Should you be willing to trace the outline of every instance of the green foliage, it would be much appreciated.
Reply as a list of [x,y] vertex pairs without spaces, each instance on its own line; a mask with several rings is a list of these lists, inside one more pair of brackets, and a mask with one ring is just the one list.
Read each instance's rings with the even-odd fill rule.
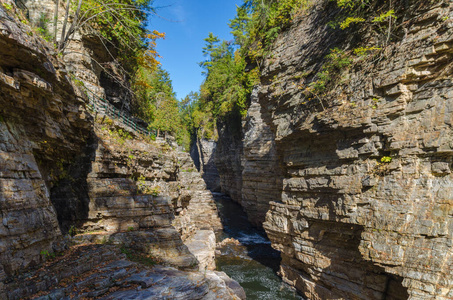
[[203,100],[198,93],[191,92],[183,101],[182,112],[183,120],[189,130],[192,137],[195,133],[199,138],[204,138],[210,140],[217,140],[218,136],[217,135],[216,123],[211,111],[212,104]]
[[[183,117],[180,108],[180,104],[176,99],[171,80],[168,72],[158,66],[153,70],[146,68],[139,68],[133,86],[136,96],[133,102],[133,113],[144,120],[149,124],[149,130],[156,129],[159,136],[162,133],[166,134],[167,132],[175,136],[177,143],[188,150],[190,145],[190,138],[188,130],[183,121]],[[155,136],[150,139],[155,139]]]
[[45,260],[54,259],[56,257],[55,253],[47,251],[48,250],[42,250],[40,253],[40,255],[44,257]]
[[[152,61],[155,57],[154,40],[151,35],[146,29],[146,19],[148,14],[154,10],[151,7],[153,0],[83,0],[81,8],[81,24],[90,31],[94,31],[99,33],[99,37],[103,39],[103,43],[109,48],[110,52],[114,52],[117,59],[124,68],[129,71],[134,71],[140,63],[144,63],[143,59],[149,57]],[[73,10],[75,11],[77,4],[75,0]]]
[[360,47],[353,49],[354,54],[358,56],[364,56],[368,54],[369,52],[378,51],[382,50],[382,48],[371,46],[373,47]]
[[124,145],[127,140],[129,140],[133,139],[132,135],[128,132],[120,128],[114,128],[106,129],[108,128],[104,128],[102,129],[107,130],[108,133],[110,137],[111,137],[117,142],[121,145]]
[[244,57],[240,55],[239,51],[235,51],[231,44],[225,41],[221,41],[211,33],[206,40],[206,45],[203,49],[203,53],[208,59],[200,64],[205,70],[206,78],[200,89],[200,98],[208,112],[212,113],[213,117],[224,116],[229,112],[233,110],[239,111],[242,115],[246,115],[248,97],[254,84],[257,84],[257,77],[254,77],[255,72],[245,72],[246,63]]
[[369,4],[370,0],[334,0],[332,1],[336,1],[336,2],[338,6],[339,7],[352,10],[352,9],[363,8],[367,6]]
[[73,225],[71,225],[69,229],[68,234],[72,237],[73,237],[78,234],[78,232],[77,228]]
[[344,51],[337,48],[333,48],[330,52],[325,58],[325,61],[322,67],[322,71],[316,74],[315,79],[310,85],[307,91],[317,95],[323,93],[330,82],[334,79],[338,77],[343,70],[347,68],[352,64],[352,60],[348,54]]
[[36,32],[45,40],[49,42],[52,40],[52,36],[48,29],[48,25],[50,21],[49,18],[48,20],[45,13],[41,13],[37,25]]
[[9,10],[13,10],[11,9],[13,8],[11,4],[7,3],[2,3],[2,5],[5,9]]
[[241,55],[248,56],[253,59],[260,59],[266,52],[272,43],[278,35],[278,33],[289,25],[295,16],[307,8],[310,2],[309,0],[282,0],[278,1],[272,0],[245,0],[243,4],[237,8],[237,13],[235,18],[230,21],[230,27],[235,38],[235,43],[241,47]]
[[160,186],[156,186],[158,185],[152,187],[147,184],[146,182],[146,178],[142,175],[137,179],[136,185],[137,183],[138,192],[141,194],[147,194],[155,196],[159,196],[161,192],[161,190]]
[[246,72],[247,63],[245,57],[228,42],[222,41],[211,33],[205,40],[206,44],[203,50],[203,54],[207,59],[199,64],[204,69],[203,73],[206,77],[200,89],[200,93],[191,93],[182,101],[180,109],[184,125],[189,128],[192,136],[195,134],[200,138],[204,138],[210,140],[217,140],[218,136],[217,132],[216,123],[216,119],[225,117],[231,113],[237,113],[245,117],[247,110],[249,96],[253,87],[258,81],[258,69],[256,68]]
[[344,30],[352,24],[364,23],[362,24],[378,33],[380,38],[379,44],[383,45],[387,45],[392,36],[392,31],[395,27],[393,23],[397,18],[391,2],[384,1],[380,3],[376,1],[366,0],[330,0],[336,2],[337,6],[342,9],[342,13],[338,15],[335,21],[331,20],[328,24],[331,28],[335,28],[339,27]]
[[347,17],[344,21],[340,23],[340,28],[343,29],[344,29],[350,26],[350,24],[354,23],[360,23],[365,21],[365,19],[360,17]]
[[390,163],[392,160],[392,158],[388,156],[384,156],[380,159],[381,163]]
[[388,21],[389,18],[397,19],[397,18],[393,9],[390,10],[384,13],[382,13],[378,16],[374,18],[372,22],[377,23],[385,22]]
[[203,50],[203,54],[207,59],[199,64],[203,69],[203,73],[206,77],[198,93],[194,93],[183,101],[182,111],[183,121],[190,130],[191,135],[215,141],[218,137],[216,125],[218,119],[226,119],[230,116],[246,116],[250,95],[254,85],[259,83],[259,69],[261,61],[280,32],[290,24],[294,17],[308,7],[309,0],[244,0],[243,4],[237,7],[237,13],[235,18],[231,20],[229,26],[234,37],[235,46],[230,42],[222,41],[211,32],[205,40],[206,44]]

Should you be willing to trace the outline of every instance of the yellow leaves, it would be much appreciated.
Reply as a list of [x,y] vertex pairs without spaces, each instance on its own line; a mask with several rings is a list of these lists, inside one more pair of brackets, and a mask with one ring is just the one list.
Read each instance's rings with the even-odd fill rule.
[[378,23],[387,21],[390,18],[397,19],[397,18],[393,9],[392,9],[388,11],[379,15],[380,16],[375,17],[372,22],[374,23]]
[[156,54],[150,53],[147,51],[146,51],[137,57],[137,61],[139,65],[152,71],[156,70],[157,66],[161,64],[160,63],[157,59],[159,57],[156,52]]
[[152,39],[154,40],[157,39],[164,39],[165,37],[165,32],[160,32],[156,30],[153,30],[151,34],[148,35],[151,36],[147,38]]
[[138,63],[139,65],[151,70],[156,70],[157,66],[161,63],[156,59],[161,57],[155,49],[156,45],[157,45],[156,40],[159,39],[164,39],[165,37],[165,33],[158,32],[157,30],[153,30],[152,32],[146,34],[145,37],[148,41],[147,49],[140,54],[137,58]]
[[369,52],[373,51],[377,51],[382,50],[382,48],[372,46],[374,47],[360,47],[353,49],[354,54],[356,54],[358,56],[363,56],[368,54]]
[[345,29],[349,27],[351,23],[357,23],[364,22],[365,20],[364,18],[356,17],[348,17],[347,19],[340,23],[340,27],[341,29]]
[[136,80],[135,83],[135,85],[148,89],[153,89],[153,87],[145,80]]

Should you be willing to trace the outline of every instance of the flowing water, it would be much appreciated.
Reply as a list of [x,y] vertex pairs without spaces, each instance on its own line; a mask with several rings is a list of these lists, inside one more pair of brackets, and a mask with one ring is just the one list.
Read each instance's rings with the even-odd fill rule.
[[238,241],[225,244],[219,248],[216,257],[217,269],[223,271],[240,284],[244,288],[248,300],[255,299],[265,300],[296,299],[303,299],[295,290],[281,280],[276,274],[280,261],[280,253],[271,248],[271,243],[267,238],[265,232],[252,226],[247,219],[246,215],[238,204],[234,202],[228,197],[222,194],[214,193],[214,197],[224,226],[224,231],[217,236],[220,241],[227,238],[232,238]]

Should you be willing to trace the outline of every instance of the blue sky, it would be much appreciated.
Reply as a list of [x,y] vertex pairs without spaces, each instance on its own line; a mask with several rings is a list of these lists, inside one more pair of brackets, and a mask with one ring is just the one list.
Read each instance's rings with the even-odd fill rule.
[[197,63],[205,59],[202,54],[202,49],[205,44],[204,40],[211,31],[221,39],[232,40],[233,38],[229,33],[230,29],[228,25],[230,19],[234,18],[236,11],[236,5],[241,5],[243,0],[154,0],[154,6],[167,6],[158,10],[159,17],[153,16],[149,21],[148,28],[152,30],[156,30],[167,33],[165,40],[157,40],[157,51],[163,57],[160,59],[163,68],[169,72],[178,99],[182,99],[191,91],[198,91],[203,79],[202,70]]

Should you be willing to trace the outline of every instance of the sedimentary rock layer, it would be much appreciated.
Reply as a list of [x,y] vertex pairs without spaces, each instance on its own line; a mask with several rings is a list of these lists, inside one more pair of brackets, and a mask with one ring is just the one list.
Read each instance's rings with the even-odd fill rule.
[[[86,108],[85,99],[76,96],[76,88],[72,85],[64,64],[56,57],[52,47],[34,34],[29,26],[17,19],[18,10],[13,4],[8,11],[0,5],[0,218],[0,298],[19,299],[53,288],[52,297],[71,297],[74,286],[68,287],[66,281],[72,276],[80,276],[78,296],[94,298],[119,289],[129,288],[134,280],[145,282],[144,291],[139,293],[134,290],[116,295],[118,299],[132,295],[143,298],[162,291],[149,287],[156,275],[177,281],[160,281],[162,290],[181,283],[189,289],[181,294],[175,290],[175,296],[210,298],[217,296],[232,300],[235,296],[225,285],[230,285],[237,290],[237,285],[224,274],[211,271],[205,274],[180,272],[170,268],[147,269],[142,266],[125,262],[118,247],[103,244],[117,244],[146,256],[152,255],[155,262],[196,270],[198,262],[183,242],[202,229],[211,232],[222,227],[213,198],[193,164],[188,153],[177,152],[165,143],[157,143],[138,135],[125,126],[100,114],[92,114]],[[69,255],[77,246],[67,250],[71,243],[99,243],[88,247],[88,253]],[[31,276],[27,276],[26,287],[20,274],[26,271],[32,272],[32,266],[44,267]],[[53,263],[51,268],[44,262],[58,254],[66,257]],[[109,261],[117,265],[101,270],[95,277],[89,277]],[[116,283],[117,278],[122,278],[124,285]],[[216,285],[223,286],[223,292],[215,289]],[[213,267],[213,262],[207,259],[206,263]],[[62,234],[76,235],[72,239]],[[91,279],[100,281],[93,285]]]
[[183,272],[171,267],[155,266],[148,266],[130,261],[126,257],[116,246],[100,245],[86,245],[73,248],[64,255],[46,263],[40,270],[30,272],[27,276],[20,276],[9,282],[0,293],[1,299],[61,299],[65,298],[106,299],[151,299],[163,297],[185,299],[242,299],[234,293],[238,288],[233,281],[222,272],[210,271],[202,272]]
[[328,43],[344,44],[329,35],[329,31],[319,25],[326,21],[326,7],[315,5],[305,19],[280,36],[273,52],[273,58],[266,61],[264,76],[275,79],[260,87],[259,103],[266,108],[270,117],[266,120],[275,134],[277,151],[284,172],[280,186],[281,198],[271,203],[264,226],[275,248],[281,250],[283,258],[281,272],[286,281],[294,285],[310,299],[343,298],[372,299],[426,299],[430,298],[447,299],[453,296],[452,240],[453,228],[452,122],[453,104],[451,69],[453,33],[451,17],[453,7],[451,3],[440,1],[429,5],[418,3],[404,9],[398,17],[406,20],[401,38],[385,48],[379,59],[371,57],[355,60],[355,67],[342,75],[344,79],[325,101],[331,101],[324,110],[318,103],[301,103],[307,100],[298,88],[306,79],[295,78],[295,74],[319,68],[318,53],[326,48]]
[[[453,109],[452,52],[453,34],[452,5],[450,1],[409,1],[396,4],[397,25],[391,42],[376,53],[358,57],[353,54],[352,48],[375,43],[381,38],[378,33],[357,31],[355,27],[344,31],[333,31],[327,24],[341,12],[330,1],[314,1],[310,9],[278,37],[262,69],[261,85],[257,87],[258,101],[253,101],[241,134],[233,134],[224,128],[219,129],[218,163],[222,187],[253,216],[255,211],[246,207],[254,201],[264,208],[273,197],[263,225],[274,247],[282,252],[281,276],[310,299],[448,299],[453,297],[453,254],[452,250],[453,220],[453,142],[452,124]],[[323,69],[327,56],[334,47],[342,48],[352,61],[351,67],[341,69],[328,89],[318,95],[310,93],[310,84]],[[275,184],[278,194],[270,197],[261,193],[267,190],[265,170],[271,170],[270,166],[275,166]]]
[[56,214],[49,197],[53,180],[61,175],[61,169],[82,152],[90,124],[82,102],[76,98],[64,67],[55,58],[49,55],[50,51],[31,31],[29,27],[18,22],[7,13],[4,7],[0,5],[0,191],[0,213],[2,220],[0,227],[0,280],[24,267],[38,263],[41,259],[40,251],[51,251],[59,247],[55,243],[61,235],[56,218]]
[[195,165],[200,172],[208,188],[209,189],[214,192],[220,192],[220,179],[216,164],[215,165],[216,149],[217,145],[216,141],[204,139],[194,135],[195,142],[191,146],[190,154]]

